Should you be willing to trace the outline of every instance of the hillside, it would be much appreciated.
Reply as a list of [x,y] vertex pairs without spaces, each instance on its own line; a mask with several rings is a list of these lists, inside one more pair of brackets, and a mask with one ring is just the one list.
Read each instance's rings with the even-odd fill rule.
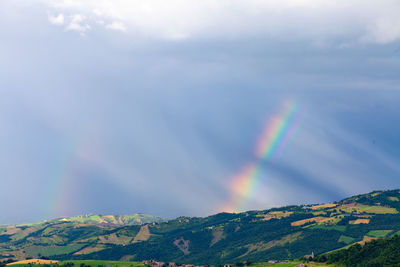
[[[29,257],[46,256],[44,257],[75,252],[80,249],[86,247],[95,240],[105,239],[116,240],[114,244],[124,244],[124,240],[122,236],[113,235],[112,232],[123,227],[137,225],[166,221],[167,219],[150,215],[143,214],[121,215],[91,215],[86,215],[53,219],[35,223],[7,226],[0,227],[0,258],[7,259],[9,258],[22,259]],[[89,248],[83,251],[90,251]]]
[[400,266],[400,235],[395,235],[394,237],[387,239],[383,239],[373,240],[369,242],[365,243],[365,245],[356,244],[346,249],[320,256],[316,257],[316,260],[327,263],[353,267],[360,266]]
[[144,214],[134,214],[130,215],[87,215],[55,219],[47,222],[53,222],[57,223],[62,222],[73,222],[85,224],[92,224],[113,225],[121,225],[119,226],[128,225],[138,225],[156,222],[166,221],[167,219],[150,215]]
[[319,254],[345,247],[358,242],[362,243],[381,237],[389,237],[400,231],[400,190],[378,191],[345,199],[339,202],[317,205],[290,206],[259,211],[251,211],[240,213],[222,213],[203,218],[189,217],[181,217],[165,222],[154,222],[142,225],[122,225],[100,222],[82,223],[77,219],[62,220],[52,223],[5,228],[0,235],[0,253],[5,258],[13,257],[19,259],[42,256],[60,260],[82,259],[105,260],[134,260],[155,259],[159,261],[201,264],[233,263],[241,260],[263,261],[274,259],[283,259],[298,258],[312,252]]

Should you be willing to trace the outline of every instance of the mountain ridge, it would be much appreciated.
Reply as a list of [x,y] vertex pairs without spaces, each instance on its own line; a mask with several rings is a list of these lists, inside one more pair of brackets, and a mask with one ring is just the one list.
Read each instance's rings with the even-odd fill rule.
[[205,264],[233,263],[242,260],[262,261],[274,259],[284,259],[297,258],[312,252],[319,254],[338,249],[357,243],[383,237],[389,237],[400,232],[400,190],[375,191],[346,198],[336,202],[312,205],[297,205],[236,213],[220,213],[205,217],[181,217],[165,221],[153,221],[148,223],[133,225],[116,225],[99,223],[97,219],[85,223],[80,222],[82,216],[72,220],[58,221],[53,225],[39,225],[22,227],[18,231],[0,228],[0,254],[4,258],[22,259],[28,257],[46,256],[52,259],[68,260],[72,259],[141,260],[153,259],[170,262]]
[[89,223],[98,224],[105,223],[103,224],[126,225],[143,224],[155,222],[160,222],[170,220],[163,217],[157,216],[141,213],[128,214],[116,215],[108,215],[89,213],[81,215],[59,217],[32,222],[13,224],[8,224],[0,225],[0,228],[9,227],[18,227],[29,226],[48,223],[67,222],[74,222]]

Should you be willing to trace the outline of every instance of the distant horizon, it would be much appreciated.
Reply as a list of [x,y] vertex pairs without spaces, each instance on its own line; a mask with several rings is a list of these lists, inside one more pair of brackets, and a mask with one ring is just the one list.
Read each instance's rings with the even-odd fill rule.
[[[193,216],[186,215],[182,215],[174,217],[166,217],[153,214],[143,213],[138,212],[134,213],[116,214],[100,214],[92,213],[80,214],[68,216],[63,216],[44,219],[36,221],[18,223],[4,224],[0,224],[0,226],[16,226],[35,223],[58,219],[69,218],[88,216],[92,215],[103,216],[119,216],[142,215],[147,215],[155,217],[169,220],[173,220],[181,217],[198,218],[202,218],[212,216],[223,213],[228,213],[233,214],[244,213],[254,211],[260,211],[286,207],[289,206],[299,206],[318,205],[331,203],[341,201],[347,198],[352,197],[358,195],[350,195],[341,199],[329,201],[330,202],[312,203],[306,203],[290,204],[282,206],[267,207],[265,208],[235,212],[223,211],[202,216],[198,216],[192,215]],[[393,191],[400,190],[400,188],[394,188],[392,189],[379,189],[371,191],[358,194],[359,195],[369,194],[375,192],[380,192]]]

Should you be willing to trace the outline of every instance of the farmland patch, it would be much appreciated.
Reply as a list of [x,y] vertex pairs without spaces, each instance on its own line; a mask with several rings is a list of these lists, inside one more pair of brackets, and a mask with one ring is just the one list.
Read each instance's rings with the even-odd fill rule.
[[370,219],[357,219],[355,220],[349,221],[349,224],[355,224],[353,225],[362,224],[368,224],[370,223]]
[[343,235],[339,238],[338,242],[342,242],[346,244],[351,244],[354,240],[354,238],[352,237],[347,236]]
[[386,237],[390,232],[391,234],[392,230],[372,230],[367,233],[367,236],[371,237],[375,237],[379,238]]

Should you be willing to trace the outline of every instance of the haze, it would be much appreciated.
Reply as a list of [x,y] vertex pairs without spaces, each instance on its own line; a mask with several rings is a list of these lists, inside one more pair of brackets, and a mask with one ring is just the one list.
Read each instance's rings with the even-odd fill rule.
[[171,218],[182,215],[203,216],[222,211],[235,195],[232,191],[232,179],[247,164],[255,160],[254,150],[266,124],[289,102],[297,106],[300,114],[296,130],[278,157],[262,164],[255,188],[242,197],[244,202],[242,210],[259,209],[290,204],[329,202],[351,195],[379,189],[400,188],[400,158],[400,86],[399,82],[400,58],[400,1],[388,0],[349,1],[295,0],[268,1],[252,0],[84,0],[1,0],[0,5],[0,140],[1,224],[29,222],[49,218],[90,213],[113,214],[147,213]]

